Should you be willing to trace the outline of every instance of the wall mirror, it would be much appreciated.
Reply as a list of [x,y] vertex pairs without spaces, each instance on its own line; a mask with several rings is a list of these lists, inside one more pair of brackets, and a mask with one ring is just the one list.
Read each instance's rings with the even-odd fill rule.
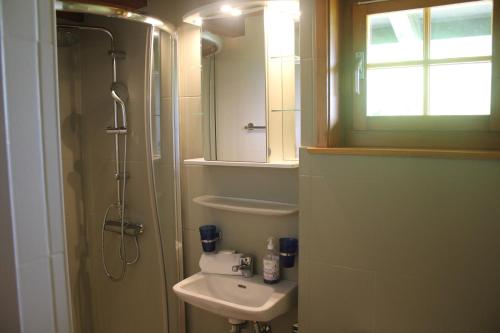
[[300,144],[300,97],[299,24],[300,14],[298,1],[252,1],[234,2],[220,2],[202,7],[186,15],[184,21],[200,26],[201,31],[202,93],[204,160],[274,163],[298,160],[298,148]]

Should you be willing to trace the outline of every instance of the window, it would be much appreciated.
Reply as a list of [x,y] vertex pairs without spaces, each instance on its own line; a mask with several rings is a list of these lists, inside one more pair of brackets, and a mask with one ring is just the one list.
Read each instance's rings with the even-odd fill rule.
[[404,1],[388,0],[384,1],[352,1],[352,53],[346,52],[351,59],[349,68],[344,74],[343,84],[352,87],[345,96],[352,95],[351,102],[341,103],[341,109],[348,123],[344,125],[347,146],[368,146],[425,148],[500,149],[499,114],[495,93],[499,73],[495,48],[498,43],[494,27],[498,25],[497,0],[468,1],[438,0]]

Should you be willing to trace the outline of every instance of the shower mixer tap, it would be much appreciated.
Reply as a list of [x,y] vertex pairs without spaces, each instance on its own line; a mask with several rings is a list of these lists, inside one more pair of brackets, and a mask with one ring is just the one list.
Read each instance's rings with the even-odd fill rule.
[[107,126],[105,132],[106,130],[106,134],[115,135],[119,135],[128,134],[128,132],[127,128],[121,127],[117,127],[117,128],[109,126]]
[[[123,224],[123,231],[127,236],[131,236],[136,237],[143,234],[144,232],[144,228],[143,224],[129,223],[131,222],[125,221]],[[106,220],[105,223],[104,230],[107,231],[119,234],[121,234],[122,223],[121,221],[113,220]]]

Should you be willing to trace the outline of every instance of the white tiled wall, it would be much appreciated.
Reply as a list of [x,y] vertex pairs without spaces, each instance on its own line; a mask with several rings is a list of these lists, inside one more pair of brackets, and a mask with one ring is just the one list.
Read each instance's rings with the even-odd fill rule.
[[188,24],[184,24],[178,28],[179,38],[179,87],[179,103],[181,142],[181,153],[182,159],[197,158],[203,156],[201,97],[201,73],[200,30],[199,28]]
[[[10,197],[16,259],[16,268],[21,332],[68,332],[70,328],[69,307],[65,276],[64,243],[62,218],[58,124],[56,104],[56,74],[54,51],[54,22],[53,3],[49,0],[29,0],[23,1],[7,0],[2,2],[2,46],[4,61],[3,73],[5,81],[4,91],[6,99],[4,105],[6,114],[8,167],[10,171]],[[9,323],[0,322],[0,330],[4,331],[4,326],[9,328]]]
[[499,305],[500,289],[497,282],[500,278],[500,266],[497,257],[500,247],[497,237],[500,232],[500,210],[497,199],[500,195],[500,163],[495,161],[452,160],[444,159],[314,155],[301,150],[300,211],[300,236],[301,240],[299,314],[301,330],[307,333],[318,332],[497,332],[500,328],[500,321],[496,313]]

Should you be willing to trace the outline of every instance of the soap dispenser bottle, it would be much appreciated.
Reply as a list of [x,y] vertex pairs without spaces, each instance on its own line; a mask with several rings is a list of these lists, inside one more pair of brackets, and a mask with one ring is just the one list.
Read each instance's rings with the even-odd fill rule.
[[274,238],[270,237],[267,241],[267,252],[263,259],[263,278],[265,283],[269,284],[273,284],[279,282],[280,277],[279,256],[275,249],[275,245]]

